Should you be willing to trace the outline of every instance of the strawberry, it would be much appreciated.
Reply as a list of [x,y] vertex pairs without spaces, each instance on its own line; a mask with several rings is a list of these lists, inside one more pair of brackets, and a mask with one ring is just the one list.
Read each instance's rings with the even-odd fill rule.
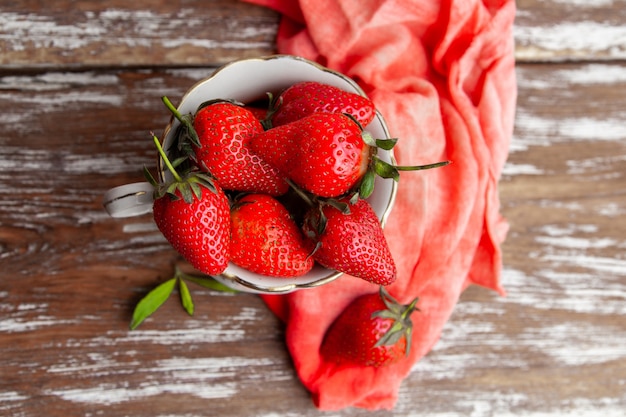
[[271,117],[272,126],[278,126],[292,122],[314,113],[343,113],[350,114],[363,126],[369,124],[375,116],[375,106],[371,100],[361,95],[345,91],[333,86],[317,82],[308,81],[294,84],[282,92],[277,98],[274,104],[276,108]]
[[330,204],[321,204],[308,210],[302,228],[305,235],[314,242],[316,248],[312,256],[319,263],[324,266],[371,282],[380,285],[388,285],[396,280],[396,266],[383,233],[382,227],[378,218],[367,200],[358,199],[355,204],[344,198],[338,201],[349,209],[343,211]]
[[316,113],[293,122],[271,128],[253,137],[250,142],[250,148],[268,163],[278,169],[298,186],[304,190],[320,197],[332,198],[354,191],[359,193],[360,197],[367,198],[373,192],[375,177],[399,179],[399,171],[411,171],[434,168],[448,164],[448,161],[418,166],[395,166],[378,157],[378,150],[391,150],[395,145],[398,139],[374,139],[369,132],[363,130],[360,124],[350,116],[339,113]]
[[249,151],[249,142],[251,137],[264,130],[260,120],[247,108],[240,103],[228,100],[211,100],[200,105],[195,114],[182,115],[165,96],[162,101],[182,124],[178,134],[178,148],[186,155],[190,155],[198,167],[215,178],[224,189],[246,192],[262,192],[277,196],[285,193],[289,187],[276,169]]
[[409,354],[411,344],[412,328],[411,314],[416,310],[417,298],[407,305],[401,305],[381,287],[379,293],[373,293],[362,295],[351,302],[332,324],[326,334],[320,350],[322,357],[327,361],[341,365],[346,364],[377,367],[388,366],[396,363]]
[[259,194],[249,194],[237,200],[231,211],[231,258],[232,262],[253,272],[268,276],[281,277],[299,276],[308,272],[313,266],[314,260],[308,256],[310,251],[306,248],[301,232],[285,207],[277,200],[269,195]]
[[221,187],[206,175],[192,171],[181,177],[167,158],[157,138],[153,137],[155,143],[163,160],[174,177],[171,182],[158,184],[146,169],[145,173],[149,180],[155,187],[155,199],[153,205],[153,217],[158,228],[173,247],[195,268],[204,273],[211,275],[223,273],[229,261],[230,246],[229,202]]
[[200,106],[194,117],[193,126],[198,136],[199,144],[192,146],[198,165],[212,174],[224,189],[246,192],[257,192],[278,195],[284,194],[289,187],[277,170],[249,150],[249,143],[251,138],[264,130],[259,119],[249,109],[228,101],[214,101]]
[[370,146],[366,144],[362,138],[362,131],[358,124],[350,118],[342,114],[331,114],[317,113],[289,124],[272,128],[253,137],[250,143],[250,148],[271,165],[275,166],[285,175],[304,190],[323,197],[335,197],[345,193],[358,183],[368,169],[371,153]]

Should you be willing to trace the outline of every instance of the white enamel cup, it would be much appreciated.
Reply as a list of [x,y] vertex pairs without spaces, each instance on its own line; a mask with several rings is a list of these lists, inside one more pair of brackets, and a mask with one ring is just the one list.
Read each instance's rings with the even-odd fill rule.
[[[315,81],[332,85],[346,91],[365,95],[362,89],[351,79],[311,61],[299,57],[287,55],[275,55],[266,57],[247,59],[232,62],[218,69],[209,77],[200,81],[190,88],[182,99],[178,109],[181,114],[195,113],[200,104],[211,99],[232,99],[245,103],[249,103],[266,97],[268,91],[277,94],[294,83],[304,81]],[[245,292],[275,294],[280,293],[287,293],[295,290],[316,287],[337,279],[342,273],[317,265],[306,275],[293,278],[278,278],[265,276],[250,272],[230,262],[224,273],[213,278],[234,289]],[[122,185],[109,190],[104,195],[103,202],[105,209],[112,217],[119,218],[129,217],[149,213],[153,207],[152,186],[146,182]],[[373,194],[368,199],[383,225],[391,212],[397,190],[397,183],[391,179],[384,179],[377,177]],[[365,128],[376,138],[390,138],[389,132],[383,117],[377,112],[375,119]],[[167,151],[174,140],[179,121],[172,117],[164,132],[163,146]],[[395,162],[391,151],[379,150],[379,157],[391,163]],[[160,159],[158,165],[160,176],[169,176]]]

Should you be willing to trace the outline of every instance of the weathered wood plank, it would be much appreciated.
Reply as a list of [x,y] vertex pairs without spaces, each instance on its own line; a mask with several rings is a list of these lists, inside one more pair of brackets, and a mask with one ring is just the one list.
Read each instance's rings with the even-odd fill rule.
[[[146,216],[121,221],[108,218],[100,206],[100,196],[109,187],[141,179],[140,167],[155,163],[148,131],[159,132],[170,117],[158,98],[165,93],[176,102],[186,88],[211,69],[145,70],[116,69],[80,72],[59,71],[0,76],[0,251],[0,412],[10,415],[131,415],[318,416],[296,377],[284,347],[282,328],[257,296],[222,294],[192,287],[197,309],[194,318],[187,317],[174,298],[136,332],[126,331],[134,303],[155,283],[168,277],[177,258]],[[512,152],[501,184],[502,210],[512,227],[504,248],[504,284],[510,293],[505,299],[477,287],[467,291],[434,351],[418,364],[403,385],[396,411],[373,413],[353,409],[333,414],[357,416],[542,415],[621,416],[625,405],[626,279],[626,225],[621,221],[626,211],[626,133],[623,126],[626,66],[619,64],[522,65],[518,70],[520,95]]]
[[518,9],[514,29],[516,44],[516,58],[518,62],[539,61],[549,62],[554,61],[609,60],[625,59],[626,55],[626,1],[622,0],[518,0],[516,4]]
[[275,49],[274,43],[279,15],[268,9],[233,0],[194,0],[181,3],[153,0],[137,2],[117,1],[100,2],[55,0],[50,2],[30,1],[0,1],[0,67],[11,68],[47,67],[166,66],[213,65],[240,58],[271,54]]
[[[8,69],[76,67],[145,66],[212,66],[240,58],[270,54],[275,52],[275,38],[280,16],[271,10],[239,1],[225,0],[194,0],[181,3],[156,0],[136,2],[111,1],[105,2],[56,0],[51,2],[25,1],[19,2],[0,0],[0,68]],[[517,4],[518,10],[514,31],[516,42],[516,58],[518,62],[586,60],[617,60],[626,58],[626,0],[519,0]]]

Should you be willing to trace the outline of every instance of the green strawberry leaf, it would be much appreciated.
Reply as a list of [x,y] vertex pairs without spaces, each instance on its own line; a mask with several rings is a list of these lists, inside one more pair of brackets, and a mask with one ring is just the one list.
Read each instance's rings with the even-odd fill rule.
[[344,214],[350,214],[350,205],[341,201],[335,200],[337,199],[329,198],[331,199],[327,199],[323,202],[334,208],[338,210]]
[[397,167],[382,160],[374,155],[373,160],[372,167],[375,173],[379,176],[383,178],[391,178],[398,182],[399,178],[399,173]]
[[194,283],[206,288],[217,291],[237,293],[237,291],[221,283],[210,277],[201,277],[180,273],[181,280],[183,279]]
[[182,196],[183,200],[188,204],[191,204],[194,200],[191,183],[177,183],[177,188]]
[[413,324],[411,318],[414,311],[420,311],[416,306],[420,298],[415,298],[412,302],[406,305],[402,305],[386,291],[384,287],[380,286],[379,292],[381,299],[387,308],[372,313],[371,318],[379,318],[393,321],[392,325],[378,341],[375,345],[377,347],[387,345],[395,345],[403,336],[406,341],[405,355],[408,356],[411,346],[411,340]]
[[176,189],[177,191],[178,187],[177,183],[172,183],[170,184],[166,184],[166,193],[171,196],[171,197],[173,200],[177,200],[181,198],[176,194]]
[[149,183],[155,187],[157,187],[160,185],[159,184],[156,180],[152,174],[146,166],[143,167],[143,172],[144,176]]
[[190,188],[194,195],[197,200],[201,200],[202,198],[202,191],[200,185],[196,182],[190,182],[189,184]]
[[187,161],[189,159],[187,156],[183,156],[176,159],[171,163],[174,168],[175,168],[179,166],[183,163]]
[[192,299],[191,294],[187,285],[183,279],[179,279],[179,291],[182,304],[187,313],[191,316],[193,316],[194,310],[194,305]]
[[164,96],[163,95],[162,100],[165,105],[185,129],[185,134],[190,141],[195,145],[199,147],[201,146],[199,138],[193,126],[193,115],[190,114],[182,115],[171,102],[168,97]]
[[366,145],[370,146],[371,147],[376,147],[377,145],[377,140],[372,136],[370,132],[364,130],[361,134],[362,139]]
[[385,150],[389,150],[393,149],[396,144],[398,140],[397,138],[391,138],[389,139],[376,139],[375,141],[375,145],[379,148]]
[[168,299],[176,284],[177,278],[171,278],[150,291],[137,305],[134,310],[130,328],[132,330],[136,329],[144,320],[152,314]]
[[406,334],[404,329],[401,323],[395,323],[377,342],[375,345],[376,347],[381,346],[390,345],[394,345]]
[[202,276],[202,277],[184,274],[177,266],[174,277],[162,283],[152,290],[143,298],[139,302],[135,308],[130,326],[131,331],[136,329],[144,320],[155,312],[169,297],[178,283],[181,303],[185,310],[190,316],[194,314],[195,307],[191,295],[190,291],[185,281],[193,282],[199,285],[216,291],[237,293],[237,291],[223,284],[208,276]]
[[208,189],[213,193],[217,193],[217,188],[216,188],[212,177],[209,175],[202,173],[194,173],[194,181],[198,183],[200,185]]
[[376,174],[373,170],[368,170],[363,177],[360,184],[359,189],[359,194],[361,198],[367,198],[373,193],[374,187]]

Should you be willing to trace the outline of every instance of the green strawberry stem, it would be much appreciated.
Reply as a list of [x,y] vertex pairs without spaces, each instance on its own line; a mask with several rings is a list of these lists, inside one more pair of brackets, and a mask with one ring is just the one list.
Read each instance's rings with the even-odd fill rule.
[[153,133],[152,137],[159,154],[174,178],[178,182],[182,182],[183,180],[169,160],[165,152],[162,147],[158,138]]
[[396,169],[400,171],[413,171],[431,169],[445,166],[451,163],[449,162],[451,161],[443,161],[439,162],[430,164],[414,166],[395,166]]
[[380,176],[384,178],[392,178],[397,179],[398,175],[397,171],[414,171],[430,169],[446,166],[446,165],[450,164],[450,161],[442,161],[440,162],[422,165],[408,166],[393,165],[381,159],[377,155],[373,155],[371,164],[375,172]]
[[178,110],[171,102],[167,96],[163,96],[162,99],[163,102],[168,109],[174,116],[183,126],[187,134],[186,137],[196,146],[201,147],[200,141],[196,131],[193,125],[193,116],[190,114],[185,116],[181,114]]
[[282,104],[282,96],[275,97],[271,92],[266,92],[268,99],[268,106],[265,118],[261,121],[262,127],[263,125],[264,130],[268,130],[272,128],[273,124],[272,119]]
[[[153,140],[160,156],[173,177],[173,181],[171,181],[160,184],[155,181],[149,173],[144,167],[144,173],[149,180],[155,187],[155,199],[160,198],[168,193],[174,200],[182,197],[185,202],[192,203],[195,195],[197,200],[201,200],[202,196],[202,192],[201,187],[204,187],[215,193],[218,192],[211,175],[200,172],[191,171],[186,172],[183,178],[176,170],[174,166],[180,164],[180,159],[172,163],[167,156],[160,143],[159,139],[152,133]],[[179,192],[180,196],[176,193]]]
[[217,281],[212,277],[208,275],[192,275],[180,272],[180,278],[189,281],[206,288],[217,291],[224,292],[238,293],[238,291],[231,288]]
[[167,96],[162,96],[162,100],[165,105],[175,117],[178,120],[182,123],[185,123],[184,117],[182,115],[178,110],[171,102]]
[[436,168],[448,165],[451,161],[443,161],[431,164],[411,166],[400,166],[391,164],[381,159],[374,153],[371,158],[370,168],[364,176],[359,187],[359,193],[361,198],[367,198],[372,194],[374,187],[375,174],[383,178],[391,178],[395,181],[399,181],[400,171],[416,171]]

